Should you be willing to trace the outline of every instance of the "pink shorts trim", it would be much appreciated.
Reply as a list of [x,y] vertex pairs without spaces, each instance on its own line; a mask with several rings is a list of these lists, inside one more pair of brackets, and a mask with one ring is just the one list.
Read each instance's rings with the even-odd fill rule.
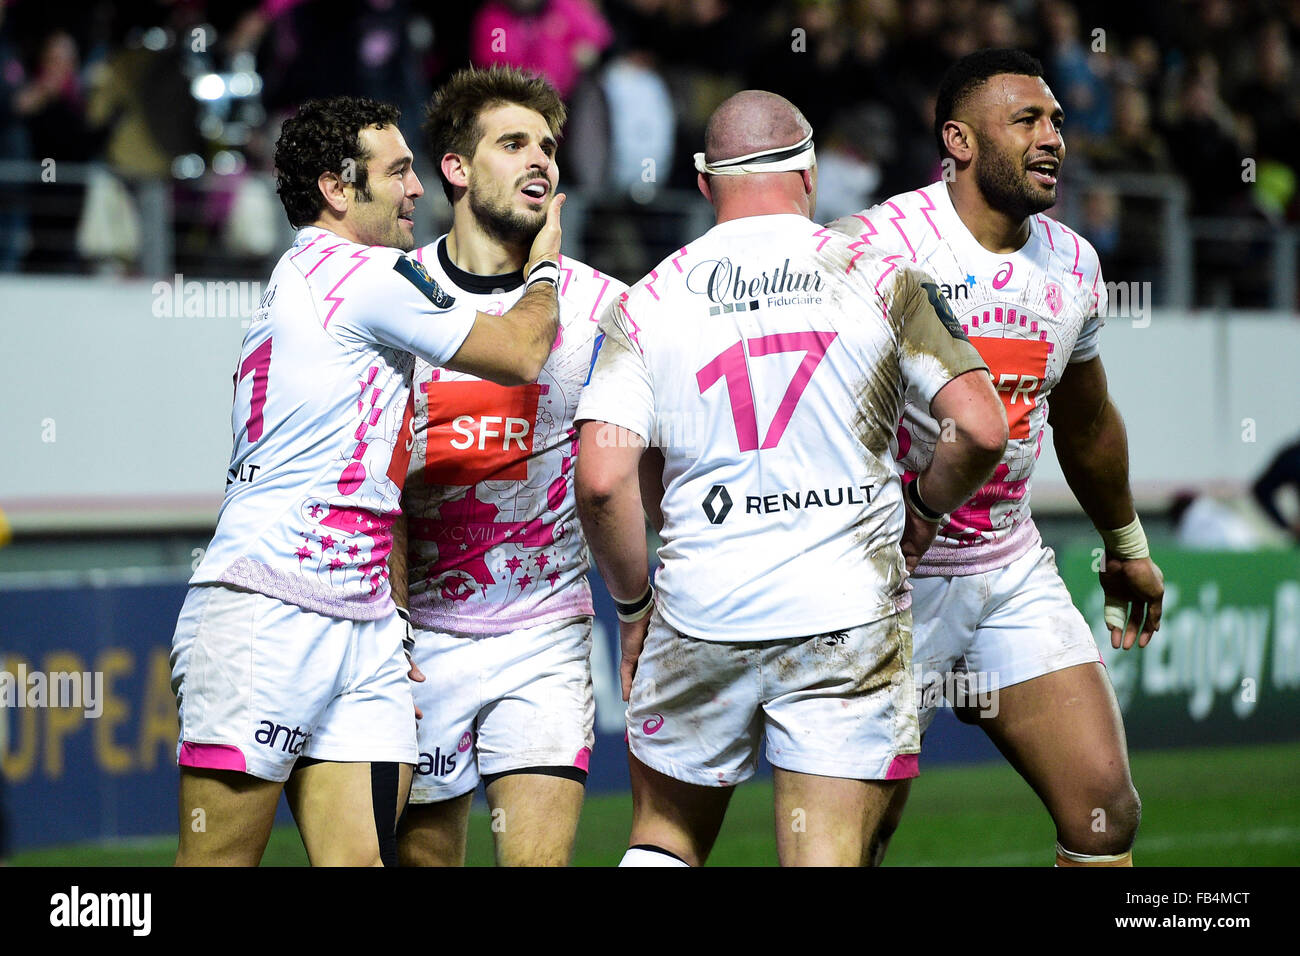
[[894,780],[915,778],[919,776],[919,754],[901,754],[894,757],[890,764],[886,774],[885,780]]
[[214,744],[198,744],[182,741],[178,762],[179,765],[200,768],[248,772],[245,758],[240,749],[232,745]]
[[584,746],[577,753],[573,762],[573,766],[585,772],[589,771],[589,764],[591,748]]

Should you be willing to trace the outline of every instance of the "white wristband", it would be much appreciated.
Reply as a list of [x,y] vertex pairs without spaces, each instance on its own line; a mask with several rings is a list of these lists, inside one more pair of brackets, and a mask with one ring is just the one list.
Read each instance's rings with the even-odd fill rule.
[[1139,520],[1136,516],[1131,523],[1121,528],[1110,530],[1097,529],[1104,543],[1107,552],[1123,560],[1141,559],[1149,557],[1148,542]]
[[526,280],[526,289],[531,288],[536,282],[548,282],[558,290],[560,272],[558,264],[554,260],[539,260],[529,271]]

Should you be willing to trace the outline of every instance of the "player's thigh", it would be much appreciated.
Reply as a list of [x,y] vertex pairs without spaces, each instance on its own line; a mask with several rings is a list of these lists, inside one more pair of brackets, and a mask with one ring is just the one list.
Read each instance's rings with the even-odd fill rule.
[[486,787],[498,866],[566,866],[570,861],[585,792],[584,782],[554,773],[536,773],[523,772],[508,774],[492,779]]
[[767,740],[766,753],[771,766],[798,773],[855,780],[903,780],[917,775],[920,740],[911,657],[911,616],[907,611],[842,631],[777,643],[765,650],[762,665],[762,710]]
[[352,763],[303,760],[295,769],[284,789],[312,866],[379,866],[395,862],[395,829],[409,793],[412,769],[410,764],[380,763]]
[[584,785],[594,740],[595,704],[590,662],[592,621],[587,617],[538,625],[501,635],[484,637],[480,642],[482,659],[479,675],[483,704],[477,715],[477,731],[474,743],[479,774],[484,780],[538,768],[568,776]]
[[800,773],[774,768],[775,822],[778,856],[782,866],[861,866],[870,863],[872,838],[898,785],[894,781],[857,780]]
[[179,723],[178,765],[198,769],[240,771],[267,780],[283,782],[317,729],[318,722],[336,694],[349,651],[353,623],[309,612],[257,593],[220,586],[190,588],[171,644],[172,687],[177,699]]
[[978,724],[1040,797],[1052,815],[1064,845],[1079,852],[1121,852],[1129,847],[1138,822],[1140,804],[1132,783],[1123,723],[1110,681],[1101,663],[1087,663],[1052,672],[999,690],[996,715],[980,717]]
[[179,824],[180,837],[176,865],[211,866],[215,865],[254,866],[260,862],[269,838],[283,784],[235,771],[180,767]]
[[[484,703],[483,680],[487,649],[481,636],[416,629],[414,660],[426,677],[424,682],[412,684],[414,700],[424,714],[417,726],[418,758],[411,795],[411,808],[443,806],[473,793],[480,782],[476,744],[477,719]],[[438,812],[430,810],[429,817],[437,817]]]
[[689,783],[664,774],[648,766],[629,753],[629,764],[633,801],[633,822],[628,846],[653,846],[667,851],[692,866],[702,866],[713,847],[735,788],[731,786],[705,786]]
[[922,734],[927,730],[954,686],[953,672],[968,652],[983,613],[988,591],[987,575],[912,577],[913,660],[912,669],[916,687],[919,727]]
[[761,699],[763,652],[775,642],[714,642],[681,635],[655,611],[652,618],[631,689],[626,717],[628,747],[639,763],[677,781],[704,787],[731,787],[749,778],[756,770],[762,730]]
[[433,803],[409,804],[399,823],[397,841],[399,864],[403,866],[463,866],[465,862],[470,811],[473,797],[473,791],[457,797]]

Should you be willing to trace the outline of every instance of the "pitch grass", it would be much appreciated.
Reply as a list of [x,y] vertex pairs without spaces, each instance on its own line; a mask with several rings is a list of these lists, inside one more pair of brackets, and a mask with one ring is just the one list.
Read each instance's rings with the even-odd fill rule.
[[[1300,865],[1300,742],[1265,746],[1142,752],[1131,755],[1134,780],[1143,800],[1143,821],[1134,857],[1139,866]],[[914,784],[908,812],[890,850],[887,866],[1000,865],[1052,865],[1055,831],[1036,797],[1009,767],[999,762],[966,767],[929,770]],[[771,783],[767,780],[738,787],[710,862],[714,865],[773,865],[776,861]],[[9,862],[18,865],[122,866],[171,864],[175,849],[174,836],[41,850],[18,854]],[[604,866],[617,864],[625,848],[632,808],[628,794],[594,796],[586,802],[575,849],[575,865]],[[306,865],[306,856],[293,827],[277,827],[263,859],[266,865]],[[476,808],[471,821],[469,865],[492,864],[490,817]]]

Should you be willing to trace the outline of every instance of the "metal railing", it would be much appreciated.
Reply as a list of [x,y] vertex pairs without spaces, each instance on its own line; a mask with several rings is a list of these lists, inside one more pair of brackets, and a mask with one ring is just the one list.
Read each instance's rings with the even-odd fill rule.
[[[83,258],[78,252],[77,227],[85,196],[96,174],[109,171],[102,165],[59,162],[54,179],[41,161],[1,160],[0,196],[7,196],[8,219],[0,219],[0,229],[27,228],[41,253],[41,263],[25,266],[30,271],[82,272],[125,271],[147,278],[168,278],[177,272],[237,278],[263,278],[293,236],[276,204],[277,243],[263,256],[242,255],[227,248],[219,227],[221,204],[244,177],[255,177],[268,189],[274,186],[269,173],[244,173],[235,178],[209,173],[195,180],[121,179],[140,225],[138,247],[130,262],[109,262]],[[1158,237],[1146,263],[1158,278],[1153,290],[1156,306],[1183,309],[1238,306],[1239,291],[1248,287],[1259,304],[1290,313],[1297,311],[1297,271],[1300,230],[1249,218],[1194,218],[1189,215],[1190,197],[1185,183],[1174,175],[1111,173],[1091,175],[1064,192],[1056,216],[1073,227],[1084,222],[1084,205],[1092,191],[1112,191],[1122,206],[1137,199],[1158,205]],[[701,235],[713,224],[712,209],[695,191],[659,190],[644,202],[619,194],[573,188],[565,214],[565,246],[575,257],[619,278],[634,282],[671,251]],[[418,204],[417,233],[425,242],[446,228],[450,214],[436,194]],[[1230,248],[1259,267],[1252,270],[1213,269]],[[48,263],[60,263],[60,268],[42,269]]]

